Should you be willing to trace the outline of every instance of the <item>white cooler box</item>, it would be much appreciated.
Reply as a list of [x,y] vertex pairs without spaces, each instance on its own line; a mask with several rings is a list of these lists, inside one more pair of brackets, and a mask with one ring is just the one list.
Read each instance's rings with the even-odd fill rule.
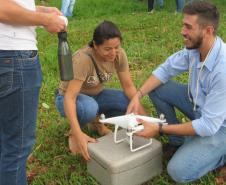
[[[145,148],[135,152],[130,151],[129,145],[126,141],[116,144],[114,142],[113,134],[109,134],[98,139],[99,143],[91,143],[87,146],[92,159],[87,164],[87,169],[90,174],[102,185],[139,185],[149,180],[153,177],[160,174],[162,171],[162,146],[160,142],[155,139],[152,139],[152,144]],[[134,146],[140,146],[144,144],[144,143],[148,141],[139,137],[134,137]],[[121,137],[126,134],[124,130],[120,130],[117,134]]]

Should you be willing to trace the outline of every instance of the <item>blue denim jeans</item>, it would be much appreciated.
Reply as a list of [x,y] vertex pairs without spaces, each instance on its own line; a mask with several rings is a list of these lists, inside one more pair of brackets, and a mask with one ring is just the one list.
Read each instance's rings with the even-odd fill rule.
[[157,0],[157,2],[155,3],[159,4],[160,7],[163,7],[164,5],[164,0]]
[[[81,127],[83,127],[88,123],[92,121],[96,118],[96,116],[102,113],[104,113],[106,117],[110,117],[115,116],[122,115],[126,113],[127,107],[129,103],[129,100],[122,91],[113,89],[104,89],[104,90],[99,93],[99,94],[94,96],[90,96],[83,94],[79,94],[76,101],[76,107],[78,120]],[[61,116],[65,117],[64,106],[64,96],[58,94],[55,101],[56,105],[57,108],[61,115]]]
[[62,0],[61,11],[62,12],[64,16],[69,17],[73,15],[73,12],[74,6],[76,2],[76,0]]
[[39,90],[41,85],[42,77],[37,51],[8,51],[0,50],[0,185],[27,185],[26,172],[26,163],[28,155],[30,154],[35,141],[35,130],[38,104]]
[[160,8],[163,8],[164,4],[164,0],[148,0],[148,11],[152,11],[154,8],[154,6],[155,8],[158,4]]
[[[183,9],[185,4],[185,0],[176,0],[176,11],[178,12],[182,12]],[[190,4],[192,1],[192,0],[188,0]]]
[[182,12],[185,2],[185,0],[176,0],[176,11],[178,12]]
[[[185,114],[188,118],[192,120],[201,116],[198,112],[194,112],[193,109],[193,104],[191,103],[187,94],[187,85],[181,84],[179,84],[173,81],[169,81],[169,82],[163,85],[162,85],[150,93],[149,92],[149,96],[152,102],[156,109],[158,115],[163,114],[164,114],[166,120],[169,124],[172,123],[179,123],[179,122],[176,116],[175,107]],[[173,135],[169,136],[169,140],[172,145],[178,145],[176,146],[183,144],[184,140],[184,137],[172,136]]]
[[[172,144],[181,144],[180,148],[177,151],[169,162],[167,168],[168,174],[177,182],[190,182],[198,179],[210,171],[211,171],[222,165],[226,162],[226,128],[222,127],[215,135],[206,137],[195,136],[193,137],[191,136],[185,137],[184,143],[182,139],[175,136],[169,138]],[[183,85],[172,81],[170,81],[167,83],[162,85],[148,95],[156,108],[158,114],[163,113],[165,116],[168,123],[179,123],[179,121],[177,120],[174,108],[175,107],[185,114],[189,118],[192,120],[200,117],[200,113],[196,111],[195,113],[193,110],[193,104],[189,100],[187,93],[187,85]]]

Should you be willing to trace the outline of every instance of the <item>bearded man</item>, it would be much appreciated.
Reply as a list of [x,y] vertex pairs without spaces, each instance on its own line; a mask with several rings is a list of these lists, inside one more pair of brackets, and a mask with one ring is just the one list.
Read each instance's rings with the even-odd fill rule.
[[[226,160],[226,64],[226,45],[217,35],[219,19],[219,13],[216,7],[208,2],[202,1],[198,2],[196,1],[185,6],[183,10],[183,23],[181,33],[184,39],[185,48],[169,57],[164,63],[157,68],[137,92],[128,106],[127,113],[136,112],[137,108],[140,103],[139,101],[144,95],[148,94],[154,105],[158,114],[164,114],[169,125],[158,125],[141,121],[144,126],[144,130],[137,135],[149,138],[163,133],[169,135],[169,144],[180,146],[169,161],[167,168],[168,173],[174,181],[182,183],[185,182],[190,182],[198,179],[207,173],[225,164]],[[190,72],[187,86],[169,79],[184,72]],[[191,120],[181,124],[176,117],[175,108],[185,114]]]

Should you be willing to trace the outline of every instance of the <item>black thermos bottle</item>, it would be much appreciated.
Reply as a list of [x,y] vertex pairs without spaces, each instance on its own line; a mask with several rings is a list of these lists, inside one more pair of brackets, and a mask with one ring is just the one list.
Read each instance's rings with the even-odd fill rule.
[[58,61],[60,73],[60,77],[62,81],[68,81],[73,79],[73,73],[72,60],[72,56],[69,45],[68,46],[67,37],[67,32],[59,32],[58,35],[59,42],[58,43]]

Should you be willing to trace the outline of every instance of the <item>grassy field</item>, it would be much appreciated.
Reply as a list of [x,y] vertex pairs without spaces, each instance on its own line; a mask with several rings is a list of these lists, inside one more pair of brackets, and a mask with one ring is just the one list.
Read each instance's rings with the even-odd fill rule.
[[[68,33],[70,46],[73,52],[90,41],[94,29],[96,25],[104,20],[110,20],[116,23],[123,34],[123,46],[127,53],[131,70],[132,76],[137,87],[141,85],[151,72],[171,54],[184,47],[180,32],[182,16],[179,14],[174,16],[175,8],[175,0],[165,0],[164,10],[157,10],[152,14],[147,14],[147,4],[146,0],[141,1],[137,0],[77,0],[75,11],[73,17],[69,19],[69,24]],[[54,92],[58,85],[59,81],[59,75],[57,59],[57,48],[58,40],[55,34],[49,34],[40,28],[37,29],[38,35],[38,43],[43,72],[43,82],[40,97],[37,131],[37,142],[28,163],[28,173],[30,178],[30,184],[35,185],[95,185],[99,184],[86,172],[86,163],[80,155],[71,155],[68,150],[68,146],[66,133],[68,132],[69,126],[66,120],[60,117],[55,107],[54,100]],[[220,10],[221,14],[221,23],[218,35],[226,41],[226,0],[213,0]],[[146,185],[167,185],[174,184],[166,173],[165,168],[167,161],[164,161],[164,170],[161,175],[146,183]],[[201,185],[207,185],[214,184],[214,178],[217,174],[214,172],[208,174],[198,181],[194,183],[190,183],[190,185],[200,184]],[[61,0],[52,0],[37,2],[37,4],[44,4],[60,8]],[[155,111],[152,105],[146,97],[143,102],[151,116],[155,116]],[[111,87],[120,88],[119,83],[115,77],[106,85]],[[186,82],[187,76],[183,75],[176,78],[181,81]],[[184,115],[177,114],[182,119]],[[45,106],[47,104],[49,108]]]

